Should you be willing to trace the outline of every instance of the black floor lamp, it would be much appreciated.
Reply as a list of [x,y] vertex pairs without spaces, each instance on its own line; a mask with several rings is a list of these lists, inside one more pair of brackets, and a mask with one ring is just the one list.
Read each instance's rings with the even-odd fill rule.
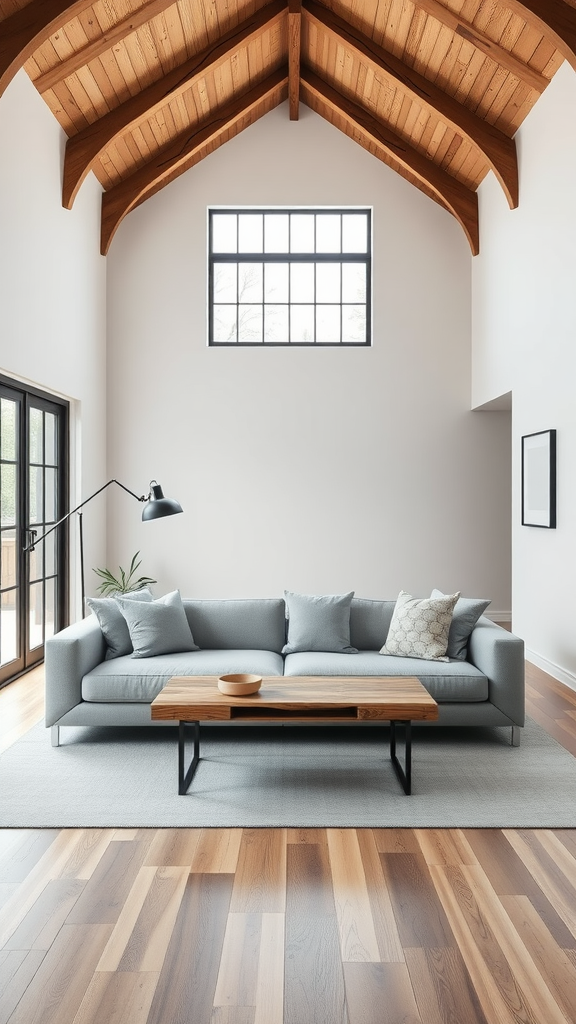
[[36,544],[42,541],[75,513],[79,515],[80,560],[81,576],[82,608],[84,614],[85,593],[83,531],[82,514],[79,510],[104,490],[115,483],[138,501],[146,503],[142,511],[142,521],[148,521],[180,513],[184,511],[178,501],[170,498],[165,498],[161,487],[155,479],[151,481],[148,495],[139,496],[116,479],[111,479],[77,506],[66,514],[41,536],[37,537],[37,530],[29,527],[27,531],[31,541],[24,548],[25,552],[34,551]]

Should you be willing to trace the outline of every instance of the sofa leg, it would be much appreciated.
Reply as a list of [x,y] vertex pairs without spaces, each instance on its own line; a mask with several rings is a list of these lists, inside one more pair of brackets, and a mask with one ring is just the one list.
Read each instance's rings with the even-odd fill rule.
[[521,727],[514,725],[511,728],[511,745],[515,747],[521,746],[520,745],[521,731]]
[[53,725],[51,728],[51,745],[54,747],[58,747],[60,744],[60,727],[57,725]]

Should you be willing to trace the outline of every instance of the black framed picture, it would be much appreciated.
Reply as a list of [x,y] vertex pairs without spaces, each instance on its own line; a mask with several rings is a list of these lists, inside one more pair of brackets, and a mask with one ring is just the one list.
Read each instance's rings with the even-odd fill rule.
[[556,430],[547,430],[522,436],[522,525],[549,528],[556,528]]

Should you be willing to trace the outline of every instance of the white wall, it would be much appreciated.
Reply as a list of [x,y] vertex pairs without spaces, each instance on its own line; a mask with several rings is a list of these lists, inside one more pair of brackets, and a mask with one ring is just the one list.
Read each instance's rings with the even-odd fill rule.
[[[576,344],[576,188],[576,129],[574,120],[576,76],[568,64],[563,65],[517,134],[520,165],[520,206],[510,213],[492,175],[480,188],[480,221],[481,254],[473,262],[473,404],[479,404],[511,390],[513,397],[513,594],[513,629],[526,640],[530,659],[576,687],[576,591],[574,580],[576,561]],[[558,455],[557,530],[521,527],[520,464],[521,435],[552,428],[557,430]]]
[[[493,610],[509,610],[509,433],[505,414],[470,413],[470,251],[461,229],[452,217],[306,107],[299,122],[290,122],[284,104],[131,213],[119,228],[108,257],[108,371],[109,471],[136,490],[144,490],[152,474],[184,505],[185,515],[143,525],[127,497],[119,493],[110,500],[109,561],[124,564],[137,548],[144,554],[143,570],[159,579],[159,592],[178,586],[186,596],[280,595],[284,588],[323,593],[353,589],[361,596],[395,597],[400,588],[424,595],[433,587],[493,598]],[[206,345],[206,207],[211,204],[357,204],[374,206],[374,343],[371,349],[209,349]]]
[[[19,72],[0,101],[0,136],[3,153],[0,162],[0,372],[65,397],[73,403],[72,446],[73,462],[71,501],[79,501],[106,480],[105,361],[105,260],[99,256],[100,187],[93,176],[83,185],[72,213],[61,208],[61,173],[65,135],[24,72]],[[105,500],[87,508],[85,518],[87,565],[100,564],[105,557]],[[79,611],[78,593],[72,593],[73,615]]]

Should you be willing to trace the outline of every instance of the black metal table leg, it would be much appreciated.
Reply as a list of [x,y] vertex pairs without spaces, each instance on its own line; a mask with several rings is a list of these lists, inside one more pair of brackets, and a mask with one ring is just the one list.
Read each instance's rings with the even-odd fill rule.
[[[411,721],[402,721],[390,721],[390,757],[394,768],[404,790],[407,795],[411,795],[411,778],[412,774],[411,765]],[[405,728],[405,767],[402,766],[396,754],[396,725],[403,725]]]
[[[199,746],[200,748],[200,730],[198,721],[189,722],[180,720],[178,728],[178,795],[185,795],[188,790],[200,759]],[[194,754],[191,762],[186,772],[184,767],[185,759],[185,727],[191,724],[194,728]]]

